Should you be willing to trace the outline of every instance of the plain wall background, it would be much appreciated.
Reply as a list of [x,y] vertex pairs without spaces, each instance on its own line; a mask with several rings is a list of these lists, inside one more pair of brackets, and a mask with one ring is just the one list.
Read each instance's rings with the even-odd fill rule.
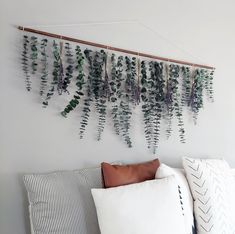
[[[21,33],[12,25],[32,25],[76,24],[80,22],[95,21],[99,22],[124,21],[131,20],[132,22],[119,24],[87,25],[69,27],[65,26],[57,27],[40,28],[45,30],[92,41],[163,56],[195,62],[205,61],[208,65],[213,65],[217,68],[215,78],[215,103],[206,105],[199,118],[197,127],[186,118],[187,144],[183,145],[179,143],[176,131],[169,141],[162,137],[157,155],[164,162],[174,166],[181,166],[181,156],[204,157],[224,157],[235,168],[234,149],[235,113],[235,94],[234,90],[235,82],[234,72],[235,60],[235,16],[234,12],[235,4],[234,0],[200,0],[196,1],[188,0],[163,1],[157,0],[142,1],[106,0],[97,1],[65,0],[38,1],[26,0],[0,0],[0,234],[22,234],[29,233],[29,227],[26,197],[22,181],[22,175],[26,173],[73,169],[96,165],[102,161],[124,160],[128,162],[144,161],[156,157],[146,150],[146,144],[141,131],[140,121],[136,121],[134,128],[133,137],[135,145],[134,149],[128,149],[111,131],[111,127],[107,127],[102,142],[97,143],[94,139],[94,132],[89,132],[83,142],[79,141],[78,136],[79,122],[74,119],[66,120],[60,117],[58,113],[59,109],[50,107],[46,111],[41,108],[37,95],[26,92],[19,63],[19,40]],[[138,21],[146,25],[165,37],[165,39],[142,26]],[[184,54],[179,48],[190,52]],[[136,112],[135,119],[140,118]]]

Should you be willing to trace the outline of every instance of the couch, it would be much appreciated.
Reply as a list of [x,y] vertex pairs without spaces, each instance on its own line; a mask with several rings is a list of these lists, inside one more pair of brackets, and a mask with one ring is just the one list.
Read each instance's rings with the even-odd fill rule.
[[[93,198],[92,199],[91,189],[103,187],[102,181],[101,168],[98,167],[69,171],[61,171],[44,174],[32,174],[24,176],[24,182],[27,190],[29,202],[29,215],[32,234],[45,234],[49,233],[60,234],[100,234],[100,230],[95,206]],[[187,222],[192,222],[193,214],[193,199],[190,189],[190,187],[186,178],[184,169],[173,169],[182,179],[184,185],[181,185],[181,190],[185,190],[183,194],[187,193],[188,199],[188,204],[183,204],[182,210],[191,212],[191,216]],[[192,229],[188,230],[184,233],[191,234],[196,233],[196,229],[192,224]],[[165,177],[158,172],[158,179]],[[231,170],[235,179],[235,169]]]

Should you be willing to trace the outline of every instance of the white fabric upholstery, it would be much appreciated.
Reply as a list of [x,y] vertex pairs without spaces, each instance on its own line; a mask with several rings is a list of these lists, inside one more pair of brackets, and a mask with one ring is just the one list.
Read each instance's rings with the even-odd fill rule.
[[49,233],[64,234],[100,234],[96,212],[92,196],[91,195],[91,188],[101,188],[102,184],[100,168],[91,168],[75,171],[58,172],[47,174],[36,174],[24,176],[24,181],[28,192],[29,206],[29,210],[31,222],[32,234],[45,234]]
[[235,178],[235,169],[232,168],[231,170],[233,175],[234,175]]
[[179,190],[181,201],[182,212],[184,216],[184,219],[186,231],[187,234],[191,234],[195,233],[194,219],[193,212],[193,200],[190,189],[183,170],[175,168],[172,168],[162,163],[161,162],[160,166],[157,171],[155,177],[157,179],[164,178],[169,176],[174,175],[177,181],[179,188]]
[[185,230],[184,221],[181,209],[177,183],[173,175],[167,178],[156,180],[152,180],[134,184],[112,188],[106,189],[92,189],[92,194],[95,202],[101,234],[178,234],[186,234]]
[[194,210],[197,226],[197,234],[217,234],[221,233],[228,234],[234,234],[235,232],[234,217],[235,219],[235,204],[234,200],[235,194],[235,182],[234,177],[230,168],[226,161],[222,160],[212,159],[201,159],[183,158],[183,164],[190,187],[194,200]]

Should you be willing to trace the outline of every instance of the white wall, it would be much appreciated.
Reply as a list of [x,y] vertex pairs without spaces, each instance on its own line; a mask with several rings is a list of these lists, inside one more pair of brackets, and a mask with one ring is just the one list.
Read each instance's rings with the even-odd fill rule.
[[195,157],[224,157],[235,167],[234,153],[235,109],[234,101],[235,97],[234,89],[235,85],[234,69],[235,59],[235,16],[234,12],[235,4],[234,0],[196,0],[184,0],[166,1],[154,0],[144,1],[140,0],[130,1],[121,0],[117,1],[105,0],[96,1],[66,0],[39,1],[25,0],[0,0],[0,234],[22,234],[29,233],[26,205],[26,198],[21,176],[26,173],[79,168],[95,165],[103,161],[124,160],[128,162],[148,160],[153,157],[146,149],[144,139],[141,133],[141,126],[136,123],[134,134],[135,148],[130,150],[112,134],[110,128],[107,128],[102,142],[97,144],[91,132],[82,143],[78,138],[78,130],[79,124],[74,120],[65,120],[57,114],[58,109],[50,108],[46,111],[41,108],[36,95],[26,93],[18,62],[18,42],[20,34],[12,25],[36,25],[69,24],[87,21],[105,21],[138,20],[163,35],[173,43],[194,55],[194,58],[137,23],[88,26],[58,27],[40,28],[46,30],[93,41],[110,44],[119,47],[196,62],[200,62],[199,57],[208,64],[216,66],[215,87],[215,103],[206,105],[200,116],[197,127],[186,119],[187,144],[183,145],[178,142],[177,134],[173,135],[172,139],[168,141],[163,137],[157,154],[161,160],[175,166],[179,166],[181,157],[187,155]]

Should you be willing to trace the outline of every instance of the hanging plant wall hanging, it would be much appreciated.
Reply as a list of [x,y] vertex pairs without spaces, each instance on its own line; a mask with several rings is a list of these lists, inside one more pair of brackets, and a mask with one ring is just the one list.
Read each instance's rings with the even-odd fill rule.
[[[111,118],[114,131],[128,146],[132,148],[131,132],[133,111],[137,106],[141,107],[144,134],[148,148],[155,153],[159,143],[161,127],[166,121],[166,134],[168,138],[172,135],[173,119],[177,121],[180,142],[185,143],[185,129],[183,119],[184,110],[189,110],[196,124],[200,110],[204,107],[204,95],[209,101],[213,101],[213,82],[214,68],[203,65],[199,65],[143,54],[70,38],[30,29],[23,30],[34,34],[24,33],[21,59],[22,67],[25,77],[26,90],[31,91],[35,79],[39,78],[39,94],[42,99],[42,105],[46,108],[49,104],[51,98],[57,98],[63,95],[69,95],[70,99],[66,105],[61,108],[61,115],[66,118],[72,111],[80,110],[80,126],[78,130],[81,139],[83,139],[90,119],[90,115],[94,113],[97,118],[97,127],[96,136],[97,140],[101,140],[108,118]],[[85,44],[93,47],[83,49],[80,44]],[[37,34],[45,35],[40,37],[34,36]]]

